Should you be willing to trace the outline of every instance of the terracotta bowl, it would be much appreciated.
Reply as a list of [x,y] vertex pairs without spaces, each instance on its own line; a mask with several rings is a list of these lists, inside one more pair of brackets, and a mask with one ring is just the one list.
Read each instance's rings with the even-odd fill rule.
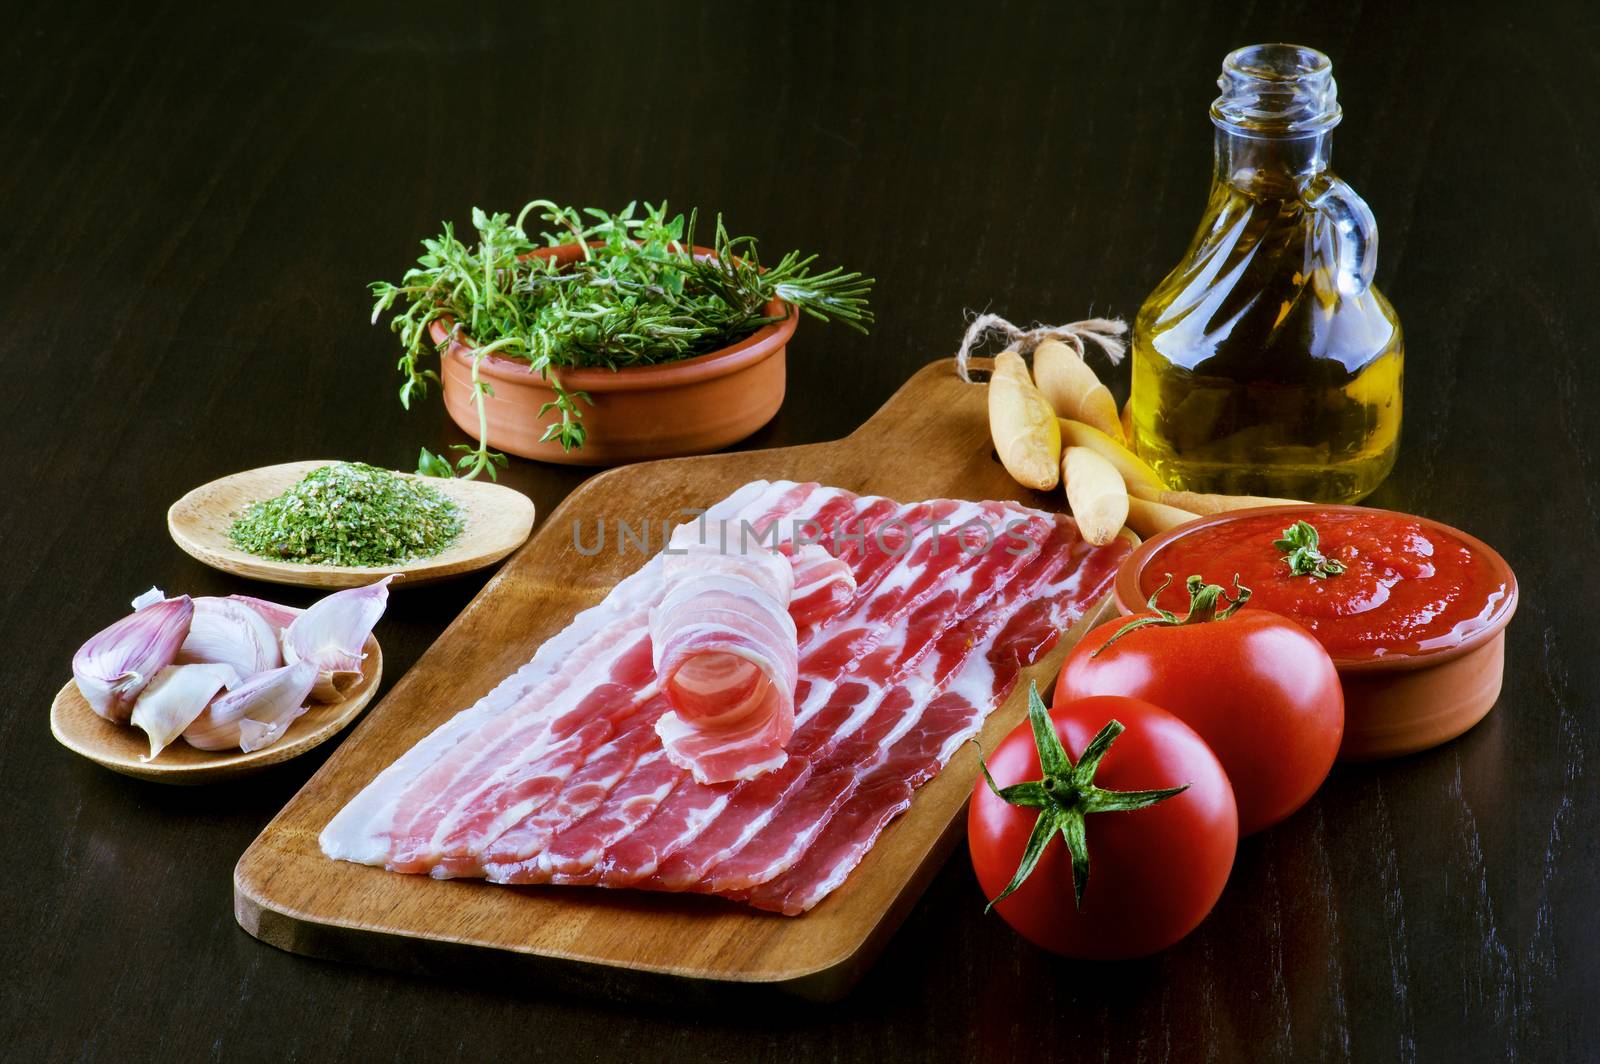
[[[1427,749],[1459,736],[1480,721],[1495,704],[1502,686],[1506,627],[1516,610],[1518,591],[1514,573],[1498,553],[1478,539],[1443,523],[1405,514],[1399,515],[1455,536],[1500,574],[1509,592],[1488,625],[1456,646],[1418,652],[1399,652],[1380,658],[1334,658],[1345,698],[1345,730],[1339,754],[1340,760],[1367,760],[1399,756]],[[1280,513],[1290,522],[1304,512],[1302,507],[1284,506],[1245,509],[1206,517],[1169,530],[1145,542],[1120,568],[1115,585],[1116,606],[1123,615],[1145,611],[1142,575],[1148,563],[1169,544],[1200,529],[1258,514]],[[1339,512],[1390,513],[1360,506],[1317,506],[1319,510]]]
[[[600,466],[710,452],[744,439],[771,420],[783,402],[786,380],[786,345],[796,329],[798,314],[788,307],[788,316],[725,348],[683,361],[617,369],[563,369],[557,373],[566,390],[587,392],[593,404],[580,403],[587,435],[584,446],[566,453],[556,441],[541,442],[546,427],[561,420],[555,409],[541,415],[540,408],[556,398],[542,375],[531,373],[528,364],[491,355],[481,361],[480,374],[492,384],[494,394],[487,399],[488,446],[523,457],[561,464]],[[476,439],[480,426],[472,392],[471,337],[456,335],[440,362],[445,405],[455,423]],[[534,252],[564,265],[580,258],[579,246],[575,244]],[[453,323],[442,319],[431,324],[431,336],[439,345],[450,339]],[[786,305],[775,299],[765,307],[766,316],[784,315]],[[711,249],[695,247],[696,255],[712,255]]]

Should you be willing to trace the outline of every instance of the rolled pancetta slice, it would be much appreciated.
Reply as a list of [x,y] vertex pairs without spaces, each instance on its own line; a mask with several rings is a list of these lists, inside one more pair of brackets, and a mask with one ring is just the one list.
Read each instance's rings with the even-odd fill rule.
[[[656,677],[671,708],[655,725],[670,761],[689,771],[703,784],[748,779],[783,765],[794,724],[794,697],[797,678],[797,628],[789,610],[796,574],[789,558],[761,544],[734,525],[684,524],[675,531],[663,565],[664,599],[651,611],[650,630]],[[810,565],[822,564],[808,553]]]

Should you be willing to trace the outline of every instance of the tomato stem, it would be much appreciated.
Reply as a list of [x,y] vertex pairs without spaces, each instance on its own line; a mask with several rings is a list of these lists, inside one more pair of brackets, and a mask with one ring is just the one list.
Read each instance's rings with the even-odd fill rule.
[[1004,890],[985,906],[986,913],[1021,886],[1037,865],[1050,841],[1059,833],[1071,856],[1075,906],[1080,912],[1090,870],[1085,820],[1092,813],[1142,809],[1186,791],[1189,784],[1167,789],[1139,791],[1113,791],[1100,788],[1092,781],[1102,759],[1125,727],[1118,720],[1110,720],[1089,742],[1076,765],[1071,762],[1039,693],[1035,683],[1029,689],[1029,716],[1042,771],[1042,779],[999,788],[980,753],[980,768],[993,794],[1010,804],[1040,810],[1014,877]]
[[1253,592],[1241,584],[1237,573],[1234,577],[1234,595],[1230,597],[1221,584],[1207,584],[1200,575],[1191,575],[1186,582],[1186,589],[1190,597],[1189,609],[1182,618],[1158,605],[1159,598],[1172,581],[1172,574],[1168,573],[1163,581],[1149,597],[1146,605],[1154,614],[1135,618],[1118,630],[1103,644],[1090,654],[1091,658],[1096,657],[1125,635],[1136,629],[1152,625],[1176,626],[1225,620],[1236,612],[1248,602]]

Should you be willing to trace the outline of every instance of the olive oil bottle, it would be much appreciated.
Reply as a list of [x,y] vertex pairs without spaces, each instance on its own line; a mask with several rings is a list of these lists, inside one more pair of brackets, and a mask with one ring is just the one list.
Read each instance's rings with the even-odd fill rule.
[[1132,406],[1135,447],[1174,489],[1348,502],[1369,494],[1393,468],[1400,430],[1403,353],[1402,333],[1394,310],[1372,283],[1377,247],[1376,225],[1366,204],[1329,169],[1330,133],[1341,117],[1329,59],[1318,51],[1293,45],[1257,45],[1228,55],[1211,115],[1216,128],[1216,164],[1207,208],[1186,256],[1143,303],[1134,328]]

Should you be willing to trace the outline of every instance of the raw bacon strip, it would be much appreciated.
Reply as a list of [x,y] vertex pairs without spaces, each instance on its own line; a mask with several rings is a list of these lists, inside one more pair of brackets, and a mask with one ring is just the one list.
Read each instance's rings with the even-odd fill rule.
[[691,772],[702,785],[748,779],[782,765],[794,722],[794,693],[798,669],[797,629],[788,609],[794,588],[794,571],[789,559],[725,525],[704,527],[687,524],[674,531],[663,568],[666,592],[649,619],[655,671],[662,691],[673,708],[655,724],[670,762]]
[[[571,696],[561,694],[569,687],[580,694],[584,686],[555,682],[538,691],[548,700],[538,713],[523,713],[519,718],[493,725],[464,767],[456,766],[453,786],[443,800],[435,800],[434,809],[447,809],[437,820],[433,844],[435,854],[458,857],[476,853],[515,820],[508,820],[502,791],[508,784],[508,769],[560,736],[561,728],[595,710],[592,694],[574,705]],[[612,707],[618,715],[632,711],[655,690],[650,641],[644,627],[649,611],[641,610],[617,620],[612,639],[634,639],[628,655],[639,660],[639,672],[626,679],[613,676],[619,688]],[[744,511],[743,521],[751,522],[758,533],[787,513],[784,507],[844,493],[811,485],[794,485],[784,492],[777,505],[765,513]],[[441,838],[452,840],[449,848],[442,848]],[[660,587],[651,604],[660,603]],[[472,822],[463,830],[463,818]],[[582,653],[573,660],[582,662]]]
[[894,622],[972,564],[975,556],[961,552],[950,538],[924,535],[919,541],[904,529],[918,528],[933,522],[973,521],[990,515],[979,506],[943,500],[906,507],[900,514],[878,523],[863,557],[856,564],[857,587],[856,604],[849,613],[840,615],[820,633],[826,641],[807,653],[803,674],[814,680],[835,680],[893,632]]
[[[558,793],[572,773],[583,765],[590,749],[606,740],[615,731],[611,722],[602,717],[592,720],[556,746],[545,751],[542,755],[519,767],[519,776],[516,791],[518,799],[536,807]],[[458,870],[439,864],[433,860],[416,858],[408,851],[391,857],[388,866],[395,871],[433,874],[437,878],[447,878],[459,874],[473,874],[471,869]]]
[[[518,765],[508,765],[496,774],[503,783],[497,792],[497,804],[474,807],[468,814],[452,821],[454,827],[433,846],[439,856],[430,873],[438,877],[483,876],[481,851],[485,842],[501,837],[513,828],[547,816],[552,805],[558,810],[572,810],[592,794],[596,806],[610,790],[593,791],[614,770],[611,786],[649,749],[659,746],[652,727],[661,707],[655,703],[655,712],[640,712],[633,689],[611,685],[591,696],[595,701],[608,700],[624,708],[618,715],[597,710],[597,722],[609,725],[606,733],[589,732],[567,779],[557,794],[525,787],[526,771]],[[551,834],[577,814],[572,812],[565,819],[536,821],[550,826],[550,830],[536,836],[541,847]],[[398,855],[390,861],[391,870],[406,871]],[[549,757],[548,752],[536,755],[536,761]]]
[[[495,858],[485,869],[490,878],[499,882],[528,883],[589,883],[599,881],[604,871],[596,865],[608,846],[632,833],[637,826],[649,818],[659,804],[680,785],[706,787],[688,782],[683,773],[653,760],[641,759],[638,770],[624,779],[603,806],[569,825],[535,858],[512,862]],[[800,761],[789,774],[768,773],[778,777],[755,794],[770,793],[780,799],[803,779],[810,766]],[[819,583],[844,583],[836,573],[823,575]],[[663,602],[663,612],[674,606],[670,590]],[[789,562],[780,558],[786,569]]]
[[[487,854],[482,872],[495,881],[510,882],[514,866],[543,850],[557,832],[597,809],[641,756],[659,747],[652,721],[635,726],[591,757],[590,761],[571,777],[558,798],[546,804],[534,814],[524,816],[509,830],[497,836]],[[475,867],[477,862],[470,858],[447,858]]]
[[408,845],[427,846],[450,811],[484,781],[475,770],[488,763],[508,737],[532,733],[556,740],[548,731],[564,711],[571,712],[574,700],[581,700],[581,709],[593,711],[597,700],[621,696],[631,704],[634,686],[652,680],[648,641],[641,637],[637,626],[648,613],[647,599],[630,612],[620,613],[570,655],[568,668],[533,683],[505,712],[477,723],[474,730],[416,778],[397,802],[390,831],[397,850]]
[[[725,859],[715,864],[704,880],[691,888],[699,891],[729,895],[746,890],[766,877],[770,868],[781,863],[785,868],[804,853],[851,794],[856,781],[855,766],[845,765],[816,775],[777,812],[763,828]],[[754,843],[756,839],[783,839],[783,852],[777,855]]]
[[[650,820],[609,849],[601,874],[602,882],[614,886],[629,885],[654,874],[660,862],[696,836],[721,813],[736,793],[742,799],[732,815],[744,817],[751,832],[760,825],[739,811],[752,808],[751,802],[779,802],[810,773],[809,763],[797,764],[792,756],[777,780],[741,785],[690,785],[678,787]],[[830,609],[837,614],[857,591],[856,576],[842,559],[831,556],[820,542],[794,550],[797,583],[826,593],[826,598],[844,597],[844,604]],[[833,544],[833,534],[847,525],[866,536],[899,508],[882,499],[858,500],[859,509],[854,517],[848,505],[838,506],[816,518],[817,527],[795,531]],[[791,611],[800,610],[796,620],[802,644],[809,645],[817,638],[816,627],[828,618],[817,616],[817,595],[808,593],[791,600]],[[796,699],[805,704],[814,682],[804,678],[797,683]]]
[[[547,837],[542,834],[516,836],[522,840],[508,847],[493,847],[496,838],[533,810],[525,805],[506,807],[506,788],[515,780],[515,764],[527,756],[525,752],[514,752],[520,743],[533,742],[535,750],[550,735],[560,730],[554,725],[546,726],[542,734],[537,722],[525,722],[500,740],[500,747],[479,758],[488,766],[500,760],[512,766],[488,773],[469,774],[465,779],[478,788],[456,801],[456,811],[443,821],[454,828],[434,850],[453,875],[478,874],[482,870],[468,871],[478,857],[493,849],[493,861],[511,864],[532,854],[524,847],[527,841]],[[799,520],[805,517],[810,506],[820,501],[824,505],[851,505],[856,497],[836,489],[819,489],[813,492],[805,506],[784,516]],[[634,707],[655,690],[654,673],[646,667],[647,676],[637,677]],[[581,721],[586,709],[581,704],[567,715]],[[760,536],[770,521],[757,522],[753,533]],[[641,634],[639,647],[649,647],[650,639]],[[593,750],[592,757],[606,757],[605,749]],[[628,709],[625,698],[621,703],[624,713]]]
[[[839,705],[840,698],[848,700],[853,692],[871,693],[865,688],[846,688],[842,696],[835,684],[819,676],[837,675],[873,649],[883,632],[892,630],[894,620],[917,606],[932,590],[934,583],[924,579],[928,561],[939,552],[941,543],[929,536],[914,545],[905,531],[918,528],[923,521],[947,520],[954,514],[967,521],[983,513],[979,507],[945,502],[908,507],[873,528],[860,563],[868,575],[859,580],[859,606],[839,624],[848,628],[841,637],[827,637],[837,626],[829,625],[806,652],[802,719],[803,729],[792,744],[797,752],[813,753],[818,746],[837,738],[840,724],[851,715]],[[702,840],[697,837],[708,821],[706,817],[691,818],[684,836],[674,840],[657,839],[651,831],[651,846],[657,859],[670,855],[653,874],[646,863],[631,871],[621,859],[611,862],[610,879],[619,886],[651,877],[647,885],[661,889],[688,889],[713,865],[739,848],[777,811],[773,809],[763,820],[740,824],[734,832],[713,833]],[[675,802],[715,805],[718,799],[705,799],[692,788],[679,791]],[[948,539],[942,545],[946,557],[966,559]],[[896,530],[880,537],[877,532],[893,522]],[[820,730],[809,722],[818,715],[825,729]],[[825,785],[814,779],[808,787]]]
[[[791,756],[782,767],[746,783],[701,787],[681,786],[658,808],[647,823],[610,848],[599,864],[599,882],[607,886],[628,886],[654,873],[682,839],[698,837],[714,819],[734,829],[723,844],[731,846],[741,830],[755,831],[765,821],[761,819],[763,810],[777,810],[809,777],[813,767],[807,758]],[[717,820],[726,809],[727,816]]]
[[854,789],[801,859],[779,876],[749,889],[742,899],[757,907],[794,915],[807,910],[842,883],[874,843],[885,826],[909,806],[915,789],[936,774],[958,745],[975,733],[985,714],[982,709],[958,693],[945,693],[932,700],[915,725],[888,750],[885,760],[861,776]]
[[[336,815],[319,837],[322,849],[330,857],[372,864],[385,864],[392,851],[391,827],[412,818],[399,808],[411,795],[426,796],[437,782],[423,779],[444,762],[455,764],[469,760],[459,748],[466,743],[476,747],[488,725],[499,718],[528,711],[524,701],[535,686],[562,675],[574,661],[598,652],[627,627],[618,621],[654,604],[660,596],[660,555],[623,580],[597,605],[579,613],[568,627],[545,641],[527,664],[505,679],[475,705],[455,715],[387,768]],[[706,519],[717,520],[755,513],[775,519],[795,510],[818,488],[815,484],[753,481],[707,510]],[[453,780],[454,773],[441,773]]]
[[[696,823],[703,818],[705,807],[717,805],[719,795],[715,790],[707,793],[707,786],[698,784],[685,778],[682,782],[687,785],[674,789],[669,802],[678,803],[672,807],[679,810],[689,823]],[[522,882],[540,882],[549,869],[530,866],[509,871],[491,870],[490,875],[496,878],[509,875],[517,878],[507,881]],[[630,818],[626,831],[616,830],[617,825],[608,826],[614,841],[626,837],[631,837],[632,831],[645,821],[645,816]],[[882,500],[870,500],[863,505],[863,512],[882,516],[885,511],[881,504]],[[563,873],[569,881],[579,876],[580,872],[570,860]],[[497,864],[510,864],[503,855],[494,852],[501,848],[497,845],[490,847]],[[676,800],[688,791],[687,803],[696,808],[687,810]],[[882,572],[876,573],[879,579],[889,571],[886,566]],[[870,526],[863,524],[860,529],[868,532],[872,530]],[[646,817],[653,810],[645,810]]]
[[[996,550],[983,553],[959,554],[955,542],[945,541],[942,549],[950,557],[959,559],[941,591],[936,584],[918,583],[920,576],[899,574],[885,584],[905,588],[893,601],[900,612],[884,614],[883,597],[864,602],[851,617],[861,628],[850,631],[851,618],[838,622],[847,631],[827,639],[804,655],[803,672],[809,677],[819,672],[818,659],[836,666],[846,645],[855,656],[855,673],[879,682],[809,680],[801,714],[803,726],[791,744],[791,753],[820,760],[876,712],[888,723],[906,708],[907,698],[884,687],[911,666],[946,626],[976,610],[1003,587],[1011,574],[1026,567],[1028,556]],[[657,848],[670,855],[653,873],[645,866],[636,879],[626,874],[619,858],[609,879],[616,885],[634,883],[659,889],[692,889],[711,871],[749,843],[755,832],[741,829],[738,833],[716,833],[700,839],[690,835]],[[731,882],[752,883],[776,875],[799,855],[814,835],[790,833],[784,824],[775,824],[765,832],[772,840],[757,858],[747,859],[717,879],[721,889],[732,889]],[[927,541],[906,556],[907,572],[916,573],[941,547]],[[817,812],[834,808],[826,794],[806,797],[808,807]],[[1048,518],[1036,514],[1024,528],[1041,540]],[[840,782],[837,777],[814,778],[806,787],[820,790]],[[997,520],[1011,511],[992,503],[987,517]],[[680,792],[679,801],[693,801],[693,791]]]
[[885,826],[910,805],[914,789],[904,781],[875,772],[859,786],[848,802],[834,815],[826,836],[811,847],[800,862],[787,873],[763,885],[742,899],[755,907],[791,915],[803,913],[840,885],[870,849]]
[[[797,756],[790,761],[805,770],[797,773],[791,785],[776,786],[763,777],[743,784],[724,805],[720,816],[703,826],[694,837],[691,850],[677,851],[659,862],[659,870],[652,876],[639,881],[632,870],[611,864],[613,885],[639,885],[654,889],[679,891],[689,889],[699,881],[705,870],[723,857],[738,852],[756,835],[768,826],[781,810],[791,807],[795,794],[837,791],[843,796],[844,779],[836,773],[819,784],[813,785],[814,767],[809,760]],[[780,778],[779,772],[769,777]]]
[[[500,723],[488,742],[478,744],[472,764],[455,772],[455,782],[420,821],[424,828],[435,823],[432,837],[419,842],[422,832],[411,828],[395,846],[396,854],[404,850],[403,863],[389,862],[394,870],[412,870],[436,860],[447,875],[482,875],[479,859],[502,833],[538,807],[517,799],[514,788],[520,766],[575,724],[600,711],[619,719],[637,710],[655,689],[654,674],[648,662],[650,642],[639,615],[617,622],[623,632],[637,632],[633,646],[620,660],[637,662],[639,671],[628,680],[616,676],[576,702],[572,701],[593,679],[543,688],[561,695],[537,717],[530,714]],[[745,510],[739,524],[757,538],[772,532],[780,538],[790,530],[773,525],[805,520],[825,507],[852,507],[857,497],[841,490],[808,485],[789,486],[776,506],[763,512]],[[531,854],[500,851],[493,858],[500,863],[516,862]],[[606,757],[605,748],[590,751],[590,757]],[[442,816],[433,811],[448,808]]]
[[651,752],[624,780],[601,808],[557,835],[538,857],[540,876],[526,881],[578,884],[595,882],[598,875],[594,869],[606,847],[630,831],[656,808],[682,777],[681,773],[663,754]]
[[[559,802],[503,832],[490,832],[483,872],[496,882],[528,882],[538,870],[517,867],[540,851],[555,832],[597,808],[643,750],[612,747],[598,750]],[[615,871],[638,878],[653,872],[662,855],[651,847],[671,843],[687,831],[697,833],[700,825],[719,814],[736,783],[676,788],[666,805],[649,820],[649,831],[633,832],[619,842],[621,863],[609,863],[601,871],[602,877]],[[805,616],[794,618],[801,639],[812,639],[813,629],[838,608],[831,605],[841,588],[853,594],[856,580],[846,564],[830,555],[819,543],[791,550],[796,579],[807,593],[791,600],[791,610],[800,609]],[[809,763],[789,760],[768,784],[752,792],[752,796],[770,795],[777,802],[809,774]],[[828,526],[850,512],[856,497],[839,492],[840,497],[829,504]],[[826,615],[820,606],[824,601],[829,603]],[[809,684],[801,683],[797,690],[804,692]],[[519,819],[527,814],[512,812]]]
[[[399,810],[412,815],[403,821],[397,816],[388,866],[395,871],[425,871],[446,852],[445,840],[461,836],[461,817],[452,815],[488,778],[511,787],[519,786],[527,764],[537,762],[550,749],[595,718],[616,722],[635,712],[640,685],[652,682],[647,639],[637,638],[613,660],[597,655],[586,669],[576,669],[577,679],[549,692],[545,718],[535,718],[533,714],[508,715],[484,729],[484,742],[500,742],[507,733],[536,732],[547,741],[522,746],[498,761],[489,760],[482,744],[463,745],[455,763],[444,763],[417,782],[417,792]],[[488,808],[473,808],[470,818],[481,822],[494,815]],[[428,786],[435,788],[430,795],[419,790]],[[472,770],[478,763],[487,766],[477,773]]]
[[848,562],[831,554],[821,544],[809,544],[795,549],[791,556],[794,587],[789,604],[789,612],[798,630],[813,629],[845,608],[854,597],[857,586],[855,576]]
[[577,884],[597,881],[596,865],[606,848],[649,816],[685,775],[657,747],[644,754],[598,807],[560,829],[537,855],[515,863],[492,863],[485,870],[494,882],[529,884],[551,882]]
[[832,817],[850,799],[864,766],[872,764],[882,740],[912,713],[913,717],[930,696],[927,684],[893,686],[877,701],[865,733],[836,748],[835,755],[824,760],[813,780],[761,831],[710,867],[700,880],[684,889],[737,896],[791,869],[828,827]]

